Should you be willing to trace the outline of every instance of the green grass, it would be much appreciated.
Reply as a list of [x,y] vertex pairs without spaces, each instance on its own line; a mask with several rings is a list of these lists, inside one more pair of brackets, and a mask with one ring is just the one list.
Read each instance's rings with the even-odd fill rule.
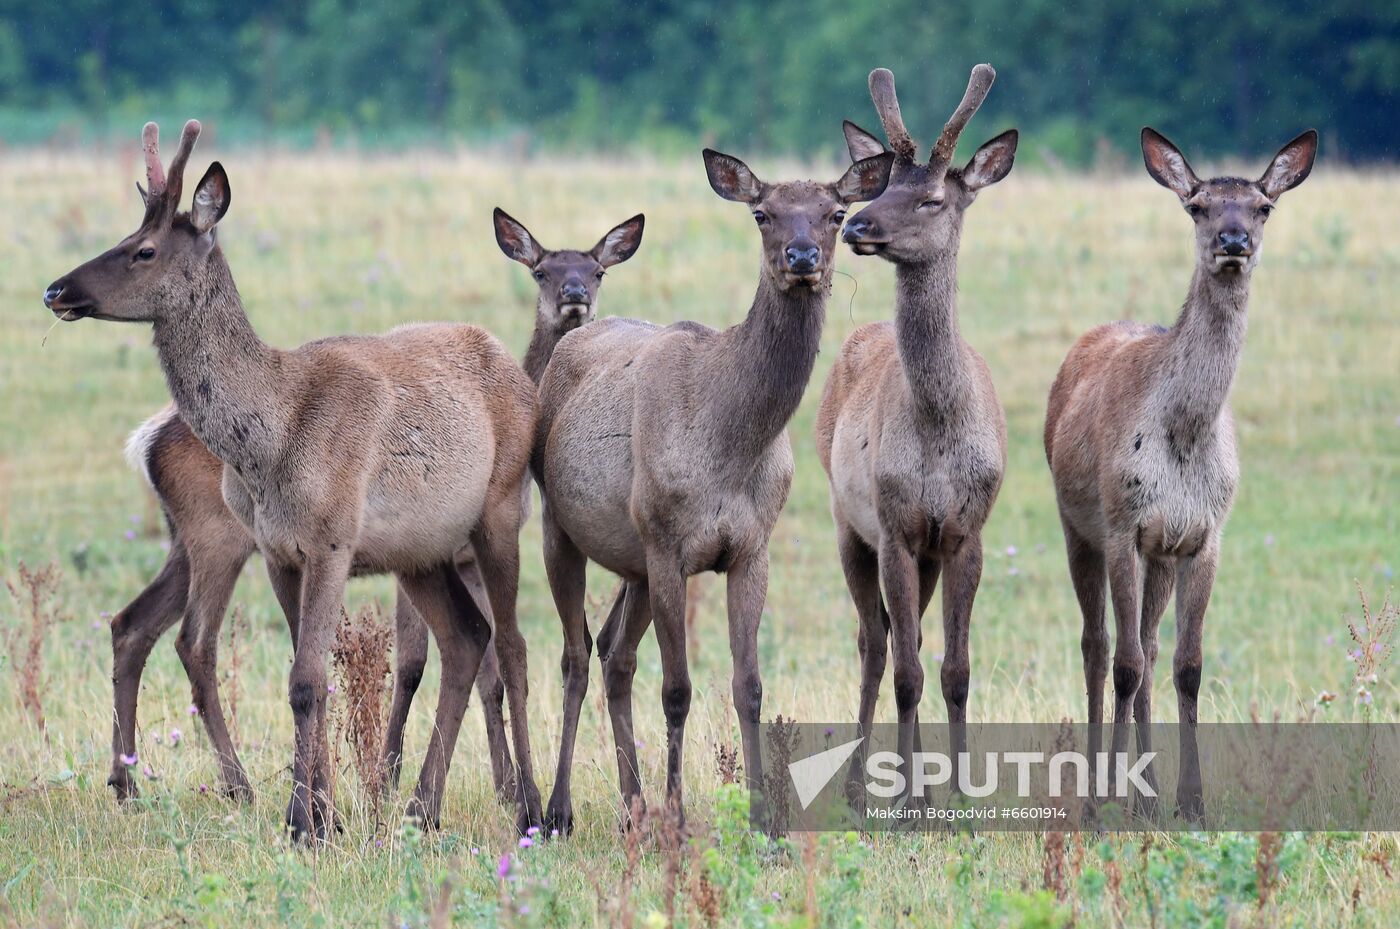
[[[0,895],[20,925],[318,925],[423,924],[450,875],[452,913],[460,923],[614,925],[616,904],[627,895],[642,926],[664,909],[665,855],[644,847],[626,895],[627,851],[617,829],[615,769],[596,662],[581,728],[575,783],[576,836],[519,853],[511,881],[496,879],[498,857],[514,847],[510,813],[492,799],[481,721],[473,708],[455,755],[440,835],[371,830],[353,774],[340,778],[346,833],[319,855],[292,850],[278,836],[289,784],[291,720],[285,697],[290,648],[269,587],[256,560],[235,592],[250,624],[238,684],[238,743],[259,795],[245,808],[200,790],[217,776],[169,638],[155,649],[141,694],[142,761],[155,769],[142,808],[118,812],[105,785],[111,716],[110,653],[104,620],[146,584],[163,559],[159,521],[144,485],[121,462],[124,436],[167,398],[146,329],[87,321],[54,329],[39,298],[47,282],[114,243],[139,221],[134,156],[0,155],[0,194],[11,220],[0,234],[0,442],[0,565],[60,563],[64,615],[46,643],[48,740],[20,712],[9,661],[0,670]],[[1244,472],[1207,623],[1203,721],[1306,714],[1320,689],[1343,694],[1331,715],[1351,719],[1345,621],[1357,613],[1354,579],[1379,599],[1400,563],[1400,323],[1392,296],[1400,287],[1400,177],[1323,172],[1282,201],[1255,284],[1251,332],[1234,394]],[[333,332],[376,332],[410,319],[480,322],[522,353],[532,324],[534,283],[495,248],[488,214],[499,203],[552,246],[587,247],[619,220],[644,209],[648,228],[638,256],[609,274],[601,312],[728,325],[742,318],[757,274],[757,235],[743,209],[711,194],[699,163],[540,162],[516,167],[488,157],[301,158],[244,152],[228,164],[236,196],[220,234],[255,327],[284,347]],[[1046,394],[1059,362],[1080,331],[1121,316],[1170,323],[1185,292],[1192,252],[1187,217],[1150,179],[1013,176],[971,208],[963,241],[960,305],[965,336],[987,357],[1008,417],[1011,448],[1006,484],[986,531],[987,567],[973,620],[973,719],[1048,722],[1084,714],[1078,628],[1040,436]],[[688,733],[686,783],[692,826],[711,858],[686,865],[679,908],[686,925],[702,925],[689,891],[699,870],[733,895],[721,909],[721,925],[804,925],[809,887],[824,925],[1059,925],[1072,907],[1079,925],[1111,925],[1117,908],[1129,925],[1246,924],[1255,917],[1254,836],[1084,838],[1082,860],[1071,840],[1070,901],[1059,909],[1043,896],[1044,840],[1034,835],[828,837],[775,850],[734,827],[736,799],[720,789],[713,748],[735,744],[721,583],[705,577],[692,665],[696,690]],[[825,483],[811,436],[818,391],[841,339],[857,325],[892,315],[892,269],[842,252],[815,381],[791,428],[798,469],[789,504],[772,537],[772,579],[761,637],[765,719],[849,720],[857,700],[856,623],[836,558]],[[1389,925],[1400,896],[1379,865],[1397,853],[1391,836],[1290,836],[1281,855],[1282,887],[1259,920],[1268,925]],[[538,519],[526,526],[520,613],[531,656],[531,732],[543,790],[549,791],[560,728],[559,633],[540,558]],[[655,798],[664,762],[657,654],[649,639],[639,654],[637,723],[648,796]],[[432,668],[410,726],[408,784],[425,745],[437,680]],[[935,606],[925,621],[924,661],[934,682],[942,636]],[[376,578],[352,583],[349,603],[391,600],[391,584]],[[839,167],[758,164],[761,176],[838,175]],[[1400,696],[1383,672],[1375,712],[1395,720]],[[1173,719],[1170,674],[1157,675],[1156,707]],[[936,683],[925,691],[926,718],[943,718]],[[152,740],[175,726],[186,733],[178,749]],[[1163,624],[1163,662],[1175,641],[1170,613]],[[599,571],[590,590],[603,598],[614,582]],[[894,719],[889,683],[877,718]],[[17,622],[11,603],[1,603],[0,622]]]

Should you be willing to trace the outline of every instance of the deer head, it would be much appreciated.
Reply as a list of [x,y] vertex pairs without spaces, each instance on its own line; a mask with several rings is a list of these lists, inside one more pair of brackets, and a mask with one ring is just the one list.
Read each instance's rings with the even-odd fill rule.
[[837,182],[826,184],[804,181],[770,184],[760,181],[741,160],[706,148],[703,154],[709,182],[719,197],[748,204],[762,236],[764,275],[781,291],[797,288],[815,289],[829,281],[835,240],[851,203],[878,198],[887,184],[895,156],[882,152],[857,160]]
[[552,330],[567,331],[592,321],[596,314],[597,295],[607,269],[628,260],[640,246],[644,224],[644,214],[639,214],[614,227],[589,252],[545,249],[526,227],[499,208],[495,208],[493,218],[497,242],[506,256],[523,264],[530,270],[539,288],[537,308],[539,323]]
[[1147,171],[1156,181],[1176,193],[1195,225],[1198,265],[1211,274],[1234,276],[1248,274],[1257,264],[1261,252],[1263,228],[1280,195],[1304,182],[1313,167],[1318,143],[1317,131],[1309,129],[1282,147],[1257,182],[1229,176],[1200,181],[1178,148],[1158,132],[1146,126],[1142,131],[1141,142]]
[[[881,255],[893,261],[918,261],[933,251],[956,248],[964,212],[981,189],[1002,180],[1012,168],[1018,140],[1017,130],[1008,130],[982,145],[962,169],[950,167],[961,133],[984,100],[996,75],[990,65],[980,64],[973,68],[963,99],[945,125],[926,164],[917,162],[917,148],[902,121],[891,72],[883,68],[871,72],[869,80],[871,95],[896,159],[886,188],[878,198],[848,222],[842,238],[858,254]],[[878,138],[848,120],[843,127],[852,159],[863,159],[886,150]]]
[[189,312],[191,287],[204,278],[201,272],[216,247],[214,228],[228,209],[232,193],[223,167],[214,161],[196,187],[190,212],[179,212],[184,170],[202,126],[194,119],[185,125],[168,174],[163,170],[158,149],[158,130],[155,123],[147,123],[142,134],[149,188],[137,186],[146,207],[140,227],[112,248],[50,284],[43,302],[62,319],[70,321],[88,317],[118,321],[153,321],[168,313]]

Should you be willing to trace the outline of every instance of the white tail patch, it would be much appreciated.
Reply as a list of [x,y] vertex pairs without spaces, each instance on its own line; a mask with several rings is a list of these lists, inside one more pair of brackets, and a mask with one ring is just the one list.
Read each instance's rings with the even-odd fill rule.
[[149,458],[152,445],[163,427],[176,415],[175,407],[167,407],[154,415],[139,426],[130,434],[125,446],[125,457],[129,466],[143,476],[148,485],[154,488],[149,466]]

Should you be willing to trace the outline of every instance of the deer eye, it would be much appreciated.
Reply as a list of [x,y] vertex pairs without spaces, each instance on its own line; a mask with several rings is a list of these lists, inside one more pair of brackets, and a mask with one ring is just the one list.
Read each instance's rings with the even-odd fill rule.
[[140,249],[136,254],[136,258],[141,261],[149,261],[153,259],[156,253],[153,247],[148,246]]
[[1261,217],[1266,218],[1273,212],[1274,208],[1272,204],[1266,204],[1258,208],[1258,212]]
[[838,210],[833,215],[831,221],[834,225],[840,226],[846,220],[846,211],[842,210]]
[[752,214],[757,224],[761,226],[767,224],[768,220],[767,214],[760,210],[755,210]]
[[921,202],[918,208],[922,210],[925,209],[936,209],[944,203],[944,197],[931,197]]
[[595,274],[595,279],[599,281],[603,279],[605,272],[602,270],[598,270]]
[[544,271],[537,269],[532,272],[534,279],[538,282],[542,282],[546,279],[546,275]]
[[1190,203],[1185,206],[1188,214],[1194,218],[1198,218],[1204,214],[1205,210],[1199,203]]

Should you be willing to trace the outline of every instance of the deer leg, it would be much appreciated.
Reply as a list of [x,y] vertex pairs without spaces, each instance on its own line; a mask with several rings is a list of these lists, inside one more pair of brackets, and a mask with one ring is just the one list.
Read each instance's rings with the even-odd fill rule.
[[297,646],[300,625],[302,577],[300,569],[295,565],[274,564],[270,559],[266,563],[267,576],[286,619],[293,649]]
[[[1137,749],[1140,756],[1152,751],[1152,691],[1155,661],[1158,654],[1159,624],[1172,593],[1175,581],[1174,565],[1164,559],[1152,559],[1145,564],[1140,635],[1144,657],[1143,675],[1135,700],[1134,715],[1137,731]],[[1155,796],[1139,796],[1136,807],[1143,817],[1154,821],[1158,818],[1159,807]],[[1144,773],[1144,779],[1155,795],[1158,783],[1150,766]]]
[[[732,680],[732,695],[740,727],[747,786],[761,797],[765,789],[759,728],[763,690],[758,663],[758,633],[767,591],[769,562],[766,546],[759,546],[753,553],[730,566],[726,582],[730,645],[733,665]],[[757,822],[766,822],[765,810],[755,810]]]
[[[505,727],[504,705],[505,691],[494,643],[484,651],[476,680],[476,690],[481,703],[492,769],[493,784],[499,801],[503,803],[514,802],[516,792],[513,764]],[[489,596],[473,553],[471,561],[457,563],[459,576],[479,609],[494,629],[494,619],[490,606]]]
[[349,547],[342,545],[328,551],[313,551],[306,554],[302,572],[301,608],[297,623],[297,643],[289,680],[289,700],[295,724],[295,746],[293,768],[293,792],[287,814],[287,821],[294,841],[326,841],[331,818],[328,814],[333,802],[329,792],[330,785],[324,781],[326,736],[325,702],[327,691],[327,658],[334,641],[352,556]]
[[120,802],[138,796],[138,790],[122,757],[133,758],[137,756],[135,728],[140,683],[144,667],[158,638],[179,619],[186,607],[189,591],[189,563],[183,543],[174,536],[166,561],[156,576],[145,589],[113,618],[110,626],[113,654],[114,714],[111,772],[108,781]]
[[604,684],[615,743],[619,773],[619,787],[624,825],[631,825],[632,804],[643,804],[632,711],[632,688],[636,667],[636,651],[641,639],[651,623],[650,595],[647,582],[626,583],[619,595],[622,603],[621,624],[604,657]]
[[561,664],[563,680],[563,718],[555,783],[548,805],[545,819],[546,827],[566,835],[573,831],[573,814],[571,798],[571,775],[574,751],[581,710],[588,686],[588,666],[592,645],[588,630],[585,608],[586,582],[586,557],[547,513],[544,519],[544,558],[549,582],[561,623],[564,642]]
[[662,667],[661,703],[667,726],[667,768],[666,789],[667,803],[674,806],[683,825],[683,759],[684,731],[690,707],[692,688],[689,672],[684,624],[686,589],[686,579],[680,568],[678,559],[671,555],[649,552],[647,562],[652,619],[655,626]]
[[[963,538],[956,549],[944,559],[943,614],[945,653],[940,673],[941,688],[948,716],[950,748],[956,763],[955,774],[967,752],[966,709],[970,686],[970,628],[971,614],[983,567],[983,552],[980,534],[969,534]],[[961,781],[955,776],[954,785]]]
[[1066,523],[1064,529],[1071,578],[1082,616],[1081,644],[1087,700],[1089,757],[1092,763],[1102,749],[1103,697],[1107,678],[1109,642],[1105,610],[1105,597],[1107,584],[1106,561],[1103,553]]
[[449,767],[474,680],[491,638],[491,627],[460,581],[455,565],[449,562],[434,571],[419,575],[399,575],[399,583],[437,640],[442,668],[442,679],[434,725],[419,780],[409,807],[409,814],[428,828],[439,828],[442,799]]
[[[838,520],[837,534],[840,559],[848,589],[857,611],[859,626],[857,642],[861,668],[858,720],[860,736],[867,737],[871,730],[880,687],[886,667],[889,619],[880,597],[878,559],[875,552],[848,526]],[[864,774],[867,755],[867,742],[863,741],[851,761],[845,792],[857,810],[864,808],[856,803],[863,793]]]
[[495,624],[494,645],[509,702],[517,788],[517,826],[523,834],[529,827],[543,824],[541,801],[535,778],[528,729],[528,681],[526,643],[519,630],[516,610],[520,565],[519,554],[520,494],[509,494],[504,502],[488,510],[472,541],[488,592]]
[[613,646],[625,628],[625,619],[624,602],[627,595],[627,582],[621,582],[615,592],[614,601],[600,629],[596,642],[600,667],[605,668],[607,658]]
[[1142,586],[1139,555],[1133,537],[1115,539],[1110,543],[1107,559],[1109,582],[1115,617],[1116,639],[1113,661],[1113,680],[1115,700],[1109,772],[1110,795],[1116,797],[1119,787],[1117,773],[1119,757],[1126,757],[1133,704],[1142,679],[1145,659],[1140,637],[1141,601]]
[[1213,587],[1218,561],[1218,538],[1198,554],[1181,562],[1178,567],[1177,644],[1173,662],[1173,675],[1178,697],[1180,744],[1180,753],[1177,801],[1178,811],[1185,818],[1199,823],[1204,815],[1203,792],[1196,734],[1198,718],[1198,700],[1203,658],[1203,631],[1205,614]]
[[394,690],[389,714],[381,763],[385,776],[383,787],[387,791],[398,787],[402,767],[404,730],[411,705],[424,673],[428,651],[428,627],[413,605],[412,600],[400,584],[396,597],[394,650],[395,654]]
[[878,557],[884,599],[890,618],[891,641],[894,654],[894,681],[898,723],[898,752],[903,762],[908,785],[910,779],[918,707],[922,694],[924,674],[919,655],[918,572],[917,561],[907,545],[893,538],[886,538],[881,544]]
[[[919,561],[919,589],[920,617],[918,643],[921,655],[923,638],[922,619],[934,594],[942,569],[941,560],[935,558],[925,558]],[[914,753],[922,753],[922,733],[918,715],[916,711],[914,735]],[[887,615],[884,622],[888,625]]]
[[219,696],[217,670],[219,635],[237,580],[253,548],[246,536],[236,548],[219,545],[211,545],[196,549],[196,557],[191,559],[191,567],[188,608],[176,642],[176,648],[192,687],[192,700],[204,724],[219,763],[221,780],[228,795],[243,802],[252,801],[253,790],[230,737]]

